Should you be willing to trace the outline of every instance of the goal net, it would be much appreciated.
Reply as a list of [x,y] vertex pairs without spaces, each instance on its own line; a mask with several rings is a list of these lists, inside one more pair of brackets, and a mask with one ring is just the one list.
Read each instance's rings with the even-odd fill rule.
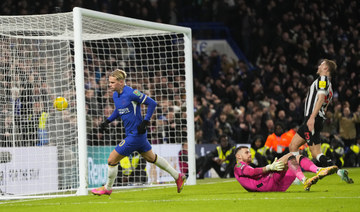
[[[43,15],[21,16],[0,16],[0,127],[0,199],[23,198],[74,195],[87,195],[89,189],[103,185],[107,178],[107,159],[110,153],[125,137],[121,120],[113,121],[105,132],[99,132],[99,124],[114,111],[112,93],[108,88],[108,77],[111,72],[119,67],[128,73],[126,84],[153,98],[159,103],[152,117],[148,133],[148,139],[152,145],[153,151],[167,159],[174,168],[188,174],[188,184],[195,184],[195,163],[192,90],[191,31],[187,28],[127,18],[75,7],[73,12]],[[149,186],[174,182],[169,174],[146,162],[138,152],[134,153],[120,161],[119,170],[114,187]],[[60,96],[66,98],[69,103],[67,109],[58,112],[53,106],[53,101]],[[144,116],[147,108],[142,106]]]

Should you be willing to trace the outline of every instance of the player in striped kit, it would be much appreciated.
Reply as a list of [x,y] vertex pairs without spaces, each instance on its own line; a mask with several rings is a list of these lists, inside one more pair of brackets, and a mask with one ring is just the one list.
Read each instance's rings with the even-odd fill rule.
[[[325,112],[332,99],[333,95],[332,85],[330,81],[331,75],[336,70],[337,66],[333,60],[324,59],[318,67],[317,72],[319,76],[311,85],[306,98],[304,111],[305,119],[290,143],[289,148],[290,152],[295,156],[299,155],[299,147],[306,143],[308,144],[313,158],[320,162],[323,167],[332,166],[331,171],[332,173],[336,172],[342,179],[348,183],[353,183],[353,179],[349,178],[347,170],[335,168],[334,163],[321,152],[320,133],[323,127],[323,123],[325,119]],[[323,168],[319,172],[323,171],[327,168]]]

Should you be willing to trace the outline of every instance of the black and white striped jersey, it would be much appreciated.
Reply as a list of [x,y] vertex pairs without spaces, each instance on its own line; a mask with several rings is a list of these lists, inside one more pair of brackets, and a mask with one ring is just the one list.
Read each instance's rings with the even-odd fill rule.
[[332,85],[327,76],[320,76],[311,85],[306,98],[305,105],[304,115],[307,117],[311,115],[318,99],[318,94],[325,94],[325,101],[322,106],[319,112],[319,116],[325,119],[325,111],[329,103],[331,102],[333,95]]

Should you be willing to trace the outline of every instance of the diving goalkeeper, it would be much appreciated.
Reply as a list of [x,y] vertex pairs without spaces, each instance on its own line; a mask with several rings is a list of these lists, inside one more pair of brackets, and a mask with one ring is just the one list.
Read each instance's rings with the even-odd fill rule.
[[[245,146],[239,146],[235,151],[235,156],[237,160],[237,164],[234,168],[234,173],[237,180],[247,191],[256,192],[283,192],[287,190],[295,179],[298,178],[304,185],[304,190],[309,191],[311,186],[317,182],[320,179],[326,176],[335,173],[333,169],[337,169],[336,166],[324,168],[317,167],[312,161],[305,157],[299,155],[295,157],[290,153],[281,157],[278,161],[276,157],[273,163],[261,168],[253,168],[249,165],[252,160],[249,148]],[[317,173],[318,174],[310,178],[306,178],[301,170],[302,167],[304,170]]]

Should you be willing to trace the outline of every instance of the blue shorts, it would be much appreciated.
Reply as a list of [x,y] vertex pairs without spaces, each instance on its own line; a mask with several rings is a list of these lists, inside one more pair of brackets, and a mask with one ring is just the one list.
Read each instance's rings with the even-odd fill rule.
[[152,149],[152,148],[148,140],[147,139],[147,133],[139,135],[129,135],[123,140],[115,147],[115,151],[124,156],[129,156],[132,152],[137,151],[140,153],[146,152]]

